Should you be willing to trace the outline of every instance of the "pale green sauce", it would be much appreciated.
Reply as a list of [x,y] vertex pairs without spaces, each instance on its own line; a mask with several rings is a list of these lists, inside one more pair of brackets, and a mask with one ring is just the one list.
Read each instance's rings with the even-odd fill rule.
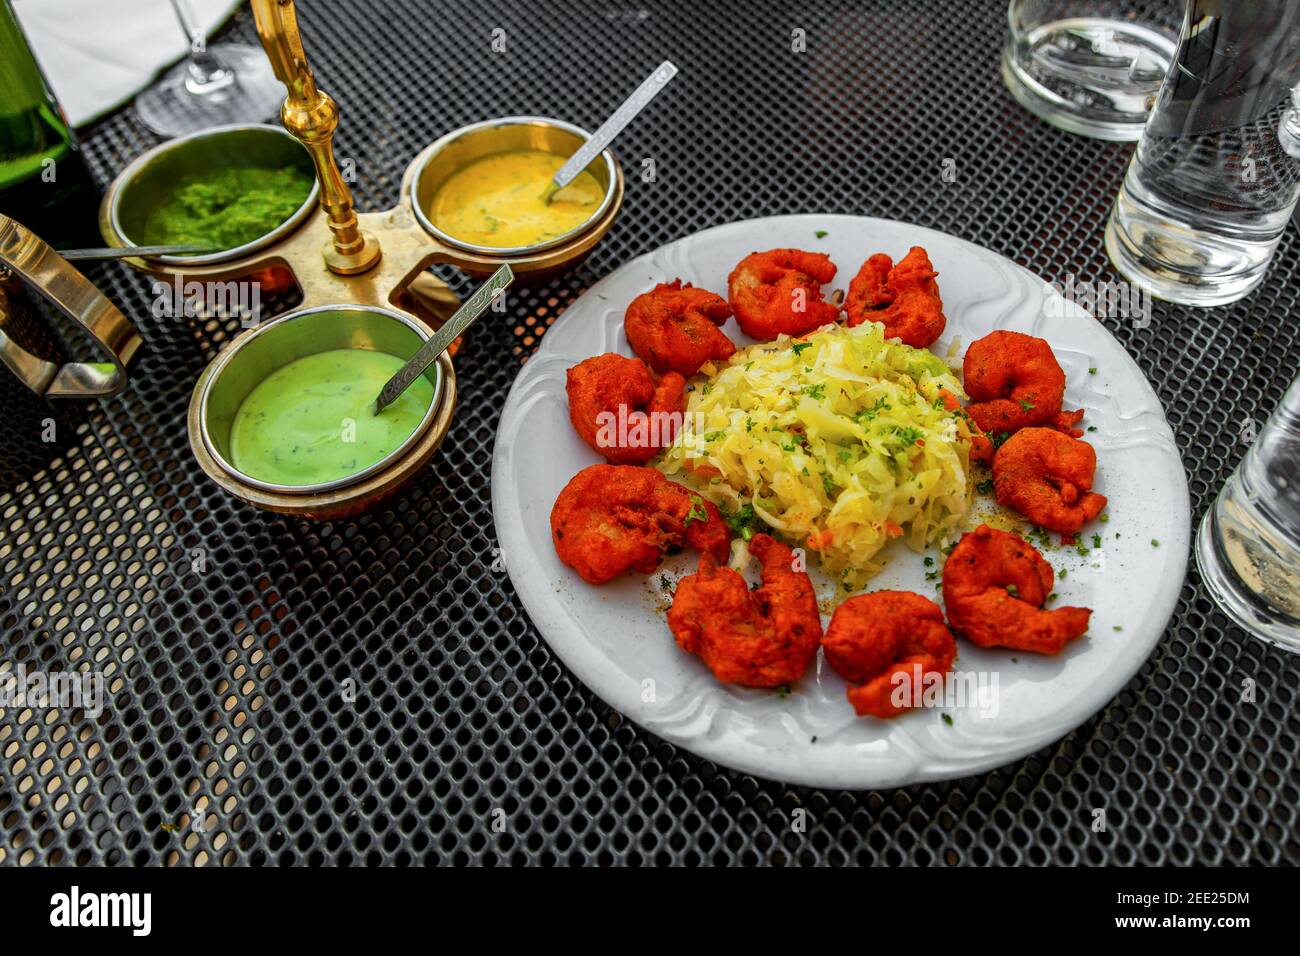
[[276,370],[247,395],[236,414],[231,431],[230,445],[234,466],[250,477],[279,485],[307,485],[330,481],[358,473],[393,452],[414,432],[433,400],[433,386],[424,375],[415,380],[400,397],[375,416],[372,403],[382,388],[405,361],[385,353],[361,349],[338,349],[303,357]]

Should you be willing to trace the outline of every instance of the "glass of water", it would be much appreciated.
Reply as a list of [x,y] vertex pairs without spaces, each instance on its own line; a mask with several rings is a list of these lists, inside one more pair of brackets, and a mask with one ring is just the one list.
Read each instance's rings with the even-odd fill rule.
[[1249,423],[1242,437],[1253,440],[1243,459],[1203,519],[1197,538],[1197,562],[1210,595],[1233,619],[1268,642],[1295,653],[1300,653],[1300,377],[1296,379],[1262,430],[1255,436],[1253,421]]
[[1046,121],[1068,131],[1106,140],[1137,141],[1174,55],[1182,9],[1176,0],[1010,0],[1008,11],[1008,37],[1002,59],[1002,74],[1009,91],[1023,106]]
[[1174,63],[1130,163],[1106,229],[1106,248],[1118,272],[1160,298],[1187,305],[1212,306],[1238,301],[1259,284],[1300,196],[1300,4],[1296,0],[1189,0]]

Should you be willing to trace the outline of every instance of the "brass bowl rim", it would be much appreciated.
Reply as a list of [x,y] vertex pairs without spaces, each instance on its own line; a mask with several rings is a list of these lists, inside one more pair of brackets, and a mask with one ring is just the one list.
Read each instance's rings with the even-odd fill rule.
[[[126,235],[120,220],[121,198],[127,184],[153,159],[192,141],[239,131],[264,130],[274,132],[301,147],[301,143],[282,126],[259,123],[239,123],[209,127],[167,140],[136,157],[114,178],[105,194],[109,222],[114,234],[105,240],[118,240],[124,245],[138,244]],[[244,244],[215,252],[184,256],[167,255],[147,257],[145,261],[177,266],[203,266],[220,264],[249,256],[276,243],[299,227],[317,206],[320,191],[319,180],[314,174],[309,194],[294,213],[272,230]]]
[[616,192],[616,165],[610,148],[601,152],[598,158],[603,159],[607,172],[608,183],[600,204],[586,220],[563,234],[535,244],[523,246],[500,247],[480,245],[461,240],[437,227],[428,216],[419,201],[418,192],[423,172],[436,156],[458,139],[485,128],[519,125],[548,125],[574,134],[585,140],[591,137],[591,132],[569,122],[551,117],[522,115],[501,117],[480,121],[455,129],[436,140],[424,149],[413,165],[409,188],[409,199],[416,219],[425,231],[439,241],[453,248],[477,254],[504,258],[531,255],[569,243],[595,226],[608,210]]
[[[437,370],[437,380],[429,406],[416,428],[399,446],[379,460],[353,474],[329,481],[306,485],[283,485],[257,479],[238,469],[220,453],[211,437],[208,416],[208,407],[211,393],[225,370],[238,354],[257,338],[275,327],[305,316],[325,312],[358,312],[377,313],[400,322],[416,333],[424,342],[432,335],[422,323],[398,311],[370,305],[348,303],[315,306],[287,312],[251,330],[249,334],[237,338],[212,361],[211,369],[198,396],[200,436],[205,450],[223,471],[237,482],[266,492],[295,496],[305,496],[341,490],[359,484],[392,466],[419,442],[437,415],[446,398],[446,378],[441,362],[430,366]],[[299,354],[284,364],[306,356]]]

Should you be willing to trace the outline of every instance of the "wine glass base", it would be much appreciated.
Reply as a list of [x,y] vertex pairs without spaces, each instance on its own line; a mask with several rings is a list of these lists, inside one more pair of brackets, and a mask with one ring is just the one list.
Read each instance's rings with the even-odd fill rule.
[[286,95],[285,88],[275,76],[265,52],[259,47],[245,44],[220,43],[208,46],[208,50],[222,66],[234,73],[235,79],[232,84],[208,93],[195,93],[186,85],[190,76],[188,59],[177,64],[156,84],[142,91],[135,99],[134,108],[139,121],[158,136],[173,137],[215,126],[234,124],[263,122],[277,115]]

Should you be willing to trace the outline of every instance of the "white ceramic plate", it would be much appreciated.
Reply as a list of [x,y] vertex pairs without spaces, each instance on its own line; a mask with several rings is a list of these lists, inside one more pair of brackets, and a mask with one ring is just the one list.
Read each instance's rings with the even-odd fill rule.
[[[1102,325],[1030,272],[985,249],[925,228],[882,219],[800,214],[734,223],[692,235],[630,262],[592,287],[557,320],[515,381],[503,412],[494,450],[492,493],[496,531],[507,571],[536,627],[561,659],[603,700],[654,733],[709,760],[761,776],[803,785],[842,788],[880,788],[974,774],[1015,760],[1060,738],[1100,709],[1131,679],[1166,629],[1184,579],[1190,532],[1189,499],[1181,461],[1159,402],[1136,364]],[[868,255],[882,251],[900,259],[913,244],[925,246],[937,270],[949,325],[933,350],[942,355],[955,335],[965,345],[996,328],[1038,334],[1050,342],[1067,374],[1066,408],[1084,408],[1099,461],[1096,489],[1110,498],[1109,521],[1084,528],[1084,544],[1100,533],[1104,545],[1085,556],[1059,546],[1044,553],[1060,574],[1057,605],[1093,607],[1091,630],[1056,657],[978,648],[960,639],[955,669],[997,686],[996,696],[942,708],[922,708],[890,721],[855,717],[845,697],[846,684],[821,659],[788,694],[717,683],[698,658],[678,650],[664,618],[670,599],[661,588],[661,575],[626,577],[599,587],[588,585],[558,560],[551,543],[548,514],[559,491],[579,469],[602,460],[578,438],[568,422],[564,371],[584,358],[609,351],[632,355],[621,328],[627,303],[656,283],[678,277],[726,296],[726,276],[742,257],[755,250],[791,246],[828,253],[840,269],[832,289],[843,289]],[[938,597],[928,569],[920,556],[896,543],[887,568],[871,582],[871,589],[898,588]],[[698,556],[688,553],[666,561],[661,571],[671,581],[693,571]],[[833,586],[813,571],[821,597],[833,596]],[[731,320],[724,329],[739,345],[749,343]]]

